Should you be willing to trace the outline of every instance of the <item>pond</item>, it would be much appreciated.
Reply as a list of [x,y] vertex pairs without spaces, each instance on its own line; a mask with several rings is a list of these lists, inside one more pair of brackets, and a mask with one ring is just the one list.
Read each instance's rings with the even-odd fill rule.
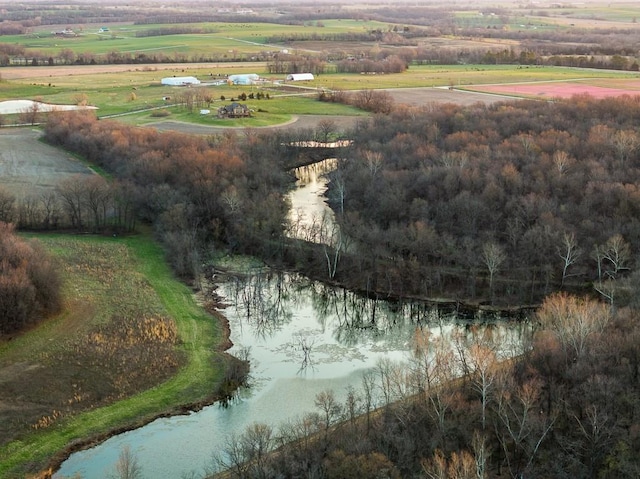
[[[373,370],[381,360],[405,361],[409,358],[416,330],[428,329],[435,336],[448,336],[455,330],[466,336],[471,333],[467,322],[457,321],[454,315],[441,313],[429,306],[413,303],[400,304],[366,298],[292,274],[258,274],[230,278],[220,284],[218,292],[230,305],[225,311],[230,323],[233,347],[229,352],[251,360],[250,386],[242,389],[228,407],[215,404],[195,413],[157,420],[139,429],[118,435],[91,449],[73,454],[54,477],[79,475],[84,478],[104,478],[113,468],[123,447],[128,446],[138,459],[145,478],[178,477],[193,470],[199,477],[212,463],[212,455],[223,450],[230,433],[241,434],[248,425],[258,422],[277,427],[288,420],[295,420],[316,409],[314,403],[317,394],[331,389],[339,401],[344,401],[349,387],[360,388],[364,372]],[[528,336],[528,325],[516,322],[496,322],[494,317],[479,326],[500,336],[502,357],[521,353]]]

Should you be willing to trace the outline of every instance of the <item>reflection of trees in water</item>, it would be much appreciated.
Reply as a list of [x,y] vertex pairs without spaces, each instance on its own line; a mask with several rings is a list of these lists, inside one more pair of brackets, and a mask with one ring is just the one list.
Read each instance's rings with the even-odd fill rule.
[[337,165],[337,158],[331,158],[323,161],[300,167],[294,169],[293,171],[295,176],[300,183],[305,184],[315,181],[318,177],[328,173],[336,169]]
[[[330,327],[336,340],[344,346],[353,346],[361,343],[381,340],[390,341],[409,341],[416,328],[438,330],[438,334],[450,336],[454,330],[458,341],[468,342],[482,336],[486,339],[492,338],[502,343],[505,357],[523,352],[526,335],[531,329],[527,322],[506,325],[505,321],[497,316],[477,317],[471,320],[460,321],[454,312],[440,309],[432,304],[418,301],[389,301],[367,297],[344,289],[309,280],[302,276],[287,273],[271,272],[267,273],[235,277],[233,284],[233,297],[239,317],[244,317],[258,337],[269,337],[292,320],[293,312],[304,308],[304,303],[310,301],[314,314],[322,333]],[[306,359],[310,362],[310,347]]]
[[257,337],[269,337],[292,319],[291,304],[289,300],[291,287],[293,283],[290,275],[270,272],[271,273],[238,276],[233,278],[232,286],[233,299],[240,318],[244,317],[249,325],[251,325]]

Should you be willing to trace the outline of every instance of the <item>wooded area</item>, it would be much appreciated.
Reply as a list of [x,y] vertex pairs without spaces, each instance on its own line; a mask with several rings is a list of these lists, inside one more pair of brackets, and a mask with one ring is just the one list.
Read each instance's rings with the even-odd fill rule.
[[516,102],[466,108],[451,105],[425,108],[397,108],[388,116],[378,116],[356,128],[350,156],[342,160],[332,178],[330,197],[344,232],[370,264],[387,259],[385,272],[374,278],[378,287],[385,283],[404,293],[430,297],[444,295],[514,303],[536,303],[549,293],[560,288],[584,292],[594,289],[612,303],[623,304],[637,301],[638,274],[635,263],[640,246],[640,190],[640,135],[636,132],[640,111],[638,96],[595,101],[585,96],[562,102]]
[[[346,404],[337,403],[330,390],[317,399],[318,411],[276,432],[261,424],[232,439],[225,464],[236,477],[362,477],[374,465],[390,477],[471,478],[483,477],[632,478],[640,471],[636,425],[639,368],[637,308],[638,284],[640,140],[635,127],[640,117],[640,100],[629,97],[601,100],[578,96],[567,102],[509,102],[463,108],[452,105],[411,108],[403,106],[359,124],[351,134],[354,141],[333,174],[329,194],[342,232],[331,248],[286,240],[284,194],[293,179],[285,172],[294,159],[286,145],[300,132],[189,137],[96,120],[90,113],[57,113],[48,117],[46,140],[81,154],[131,186],[141,220],[152,222],[177,272],[186,276],[197,275],[202,256],[216,247],[255,254],[274,264],[282,264],[374,294],[423,297],[445,296],[502,304],[542,303],[534,323],[537,332],[519,360],[499,366],[493,338],[471,334],[470,356],[461,354],[461,337],[449,343],[417,333],[411,367],[387,362],[365,378],[361,392],[352,391]],[[268,457],[266,450],[292,441],[294,445]],[[383,398],[383,408],[374,414],[374,393]],[[460,381],[453,380],[460,372],[468,374]],[[565,289],[579,294],[550,293]]]
[[624,310],[612,316],[608,306],[595,300],[574,297],[561,293],[548,297],[537,314],[537,330],[531,348],[515,361],[500,363],[494,346],[502,340],[497,332],[479,335],[473,328],[463,337],[434,337],[418,328],[414,340],[414,354],[408,365],[386,361],[364,377],[361,388],[349,392],[345,402],[338,401],[331,390],[316,396],[316,411],[277,429],[261,424],[248,427],[243,434],[233,436],[220,456],[229,470],[222,478],[298,477],[357,478],[367,477],[448,479],[525,478],[585,479],[590,478],[635,478],[640,474],[639,437],[637,430],[638,392],[638,336],[640,332],[637,311]]
[[0,221],[0,337],[21,331],[52,314],[57,312],[61,306],[60,280],[58,276],[54,262],[37,242],[28,242],[21,239],[15,234],[13,225]]

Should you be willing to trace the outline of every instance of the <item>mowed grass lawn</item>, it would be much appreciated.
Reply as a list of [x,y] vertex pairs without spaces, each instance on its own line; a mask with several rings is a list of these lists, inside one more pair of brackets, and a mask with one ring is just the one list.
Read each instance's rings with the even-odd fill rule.
[[0,478],[17,478],[43,469],[55,455],[75,441],[104,436],[110,431],[147,422],[160,414],[179,411],[181,406],[211,401],[222,380],[228,356],[219,350],[226,338],[220,322],[198,305],[191,289],[172,276],[159,247],[146,235],[117,238],[85,236],[36,235],[57,260],[64,284],[64,308],[60,314],[19,337],[0,343],[0,424],[0,459]]

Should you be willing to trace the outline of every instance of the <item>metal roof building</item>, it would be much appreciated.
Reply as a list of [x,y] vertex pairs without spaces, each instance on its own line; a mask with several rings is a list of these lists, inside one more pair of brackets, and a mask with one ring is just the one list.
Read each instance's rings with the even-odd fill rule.
[[162,85],[179,86],[183,86],[195,84],[201,84],[200,80],[192,76],[187,76],[185,77],[170,77],[162,78],[161,83]]

